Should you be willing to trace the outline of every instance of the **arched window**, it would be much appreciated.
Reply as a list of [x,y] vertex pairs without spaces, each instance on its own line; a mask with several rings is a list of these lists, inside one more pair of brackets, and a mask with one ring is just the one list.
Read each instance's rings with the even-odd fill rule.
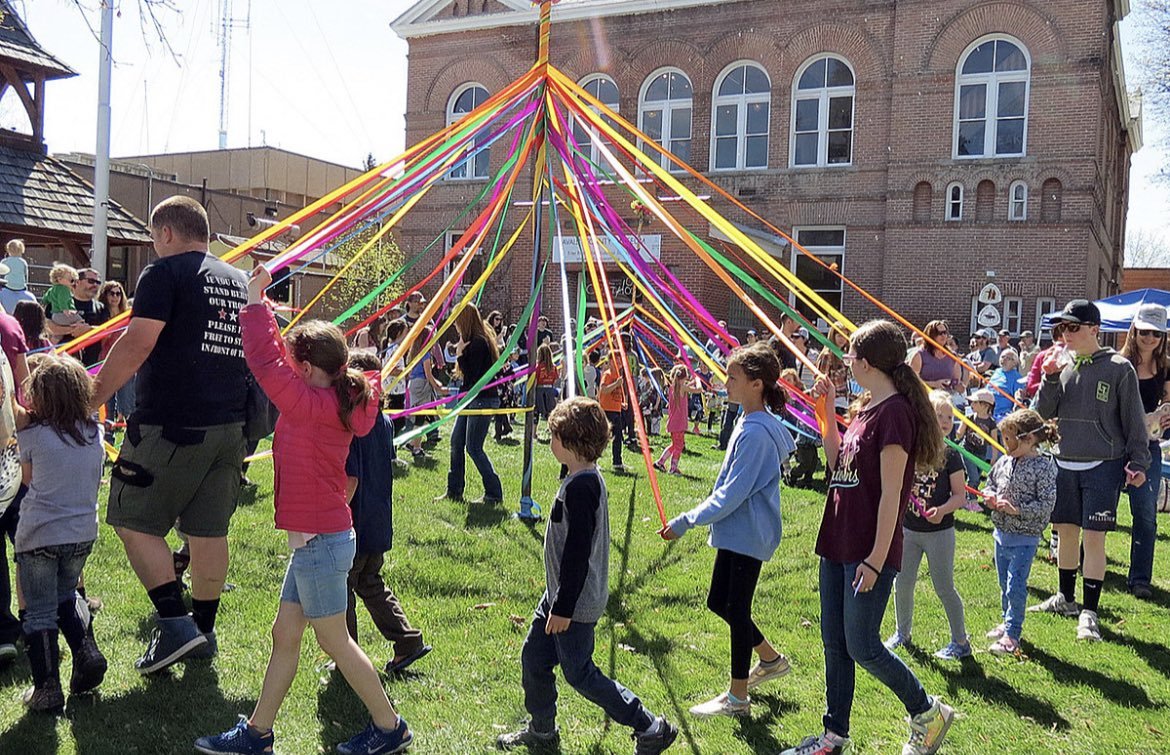
[[1023,156],[1026,151],[1027,113],[1030,73],[1030,60],[1026,49],[1014,40],[1002,37],[979,39],[959,60],[955,98],[954,158]]
[[952,183],[947,187],[946,200],[945,220],[950,221],[958,221],[962,220],[963,211],[964,193],[962,184],[958,183]]
[[753,63],[740,63],[732,66],[717,79],[713,105],[711,170],[766,168],[768,161],[770,98],[770,82],[765,70]]
[[1062,204],[1062,184],[1060,180],[1055,178],[1048,178],[1042,185],[1041,208],[1041,221],[1048,223],[1061,222]]
[[[662,69],[649,77],[643,85],[639,100],[639,128],[658,144],[684,162],[689,162],[691,151],[692,84],[686,74],[677,69]],[[682,170],[655,152],[653,156],[657,156],[664,167],[676,172]]]
[[849,165],[852,161],[852,147],[855,82],[853,71],[847,62],[834,56],[822,56],[812,59],[799,69],[794,81],[793,98],[793,127],[790,153],[792,166]]
[[990,222],[994,217],[995,185],[990,179],[984,179],[977,184],[976,191],[976,220],[980,222]]
[[[601,74],[597,74],[587,78],[581,82],[581,87],[615,113],[620,111],[619,92],[617,85],[610,77]],[[574,138],[579,148],[586,154],[593,163],[597,164],[600,160],[598,148],[592,141],[590,131],[583,123],[574,121],[573,126]],[[611,143],[602,134],[598,134],[605,145]],[[606,122],[612,126],[616,126],[611,119],[605,117]],[[589,107],[595,112],[599,112],[597,108]]]
[[932,194],[932,188],[930,182],[922,181],[915,186],[913,194],[913,222],[922,224],[930,221],[931,214]]
[[1009,188],[1009,204],[1008,219],[1011,221],[1022,221],[1026,220],[1027,214],[1027,184],[1022,181],[1016,181],[1011,184]]
[[[483,86],[475,83],[469,83],[457,88],[450,99],[447,115],[447,124],[450,125],[465,116],[488,99],[488,92]],[[448,175],[452,179],[480,179],[487,178],[489,174],[489,150],[485,149],[454,167]],[[477,146],[487,139],[485,135],[477,138],[476,142]]]

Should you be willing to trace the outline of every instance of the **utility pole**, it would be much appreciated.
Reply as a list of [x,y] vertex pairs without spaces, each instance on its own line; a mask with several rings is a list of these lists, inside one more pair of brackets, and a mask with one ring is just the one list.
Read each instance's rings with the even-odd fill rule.
[[[230,89],[231,43],[233,30],[236,26],[250,31],[251,0],[247,1],[247,18],[237,19],[233,16],[233,0],[221,0],[219,36],[220,58],[220,116],[218,140],[219,149],[227,149]],[[249,118],[251,104],[249,101]],[[251,127],[249,119],[249,131]],[[249,132],[249,143],[251,136]]]
[[103,0],[101,14],[99,73],[99,97],[97,123],[97,142],[95,150],[94,194],[94,217],[91,247],[91,265],[104,279],[107,273],[108,247],[109,164],[110,156],[111,105],[112,45],[114,13],[113,0]]

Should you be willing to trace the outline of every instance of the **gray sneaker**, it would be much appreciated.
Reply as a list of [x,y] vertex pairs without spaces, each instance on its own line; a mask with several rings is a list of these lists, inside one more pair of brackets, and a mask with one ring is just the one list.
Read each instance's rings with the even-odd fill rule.
[[1027,612],[1041,612],[1054,613],[1063,616],[1077,616],[1079,612],[1079,606],[1074,602],[1068,601],[1059,591],[1041,603],[1027,608]]
[[534,752],[554,752],[559,751],[559,729],[555,727],[552,732],[545,733],[533,730],[529,724],[525,728],[518,731],[503,734],[498,737],[496,743],[498,748],[504,750],[510,750],[520,747],[525,747]]
[[143,675],[155,673],[185,659],[194,651],[209,642],[207,637],[199,631],[191,616],[171,618],[159,618],[153,631],[144,655],[135,662],[136,669]]
[[1077,639],[1086,641],[1097,642],[1101,642],[1102,638],[1098,626],[1098,617],[1096,612],[1088,610],[1082,610],[1079,615],[1077,634]]

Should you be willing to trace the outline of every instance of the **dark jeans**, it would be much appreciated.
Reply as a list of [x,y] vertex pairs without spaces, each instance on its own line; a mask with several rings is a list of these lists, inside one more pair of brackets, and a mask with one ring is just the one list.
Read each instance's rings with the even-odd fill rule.
[[85,542],[47,546],[16,554],[16,561],[19,567],[19,578],[27,609],[23,624],[25,635],[58,628],[58,606],[74,597],[82,570],[94,544],[93,539]]
[[422,632],[412,627],[394,593],[386,586],[381,573],[385,555],[356,553],[348,578],[348,600],[346,618],[349,634],[357,642],[356,598],[361,599],[379,632],[394,645],[395,656],[409,655],[423,647]]
[[624,424],[623,413],[621,412],[606,411],[605,414],[610,424],[612,440],[612,462],[614,466],[618,466],[622,465],[622,432]]
[[707,604],[709,609],[729,624],[731,643],[731,679],[743,680],[748,678],[753,648],[765,640],[752,618],[752,602],[763,562],[752,557],[719,548],[714,564]]
[[587,699],[597,705],[615,722],[639,732],[648,729],[656,718],[642,704],[638,697],[619,683],[606,677],[593,662],[595,624],[573,621],[565,632],[554,635],[546,634],[547,608],[543,603],[536,611],[522,649],[521,660],[525,707],[531,718],[531,726],[535,731],[550,732],[555,726],[557,693],[554,669],[559,664],[566,682]]
[[886,566],[871,591],[854,594],[853,582],[859,562],[840,564],[822,558],[820,562],[819,585],[821,608],[821,631],[825,654],[826,682],[826,712],[823,719],[825,729],[844,737],[849,735],[850,717],[855,685],[855,666],[859,664],[897,695],[911,716],[920,715],[930,709],[931,702],[918,679],[902,660],[884,647],[880,635],[881,625],[897,571]]
[[720,450],[725,450],[728,446],[731,435],[734,429],[735,422],[740,413],[740,405],[732,403],[728,403],[723,414],[721,427],[718,444]]
[[[485,499],[503,501],[502,483],[483,448],[492,419],[491,415],[460,415],[456,420],[451,439],[450,466],[447,483],[447,495],[453,498],[459,498],[463,496],[465,485],[465,453],[470,456],[482,479]],[[483,398],[474,400],[468,405],[467,409],[495,409],[500,406],[499,398]]]
[[9,572],[9,559],[7,549],[8,544],[14,544],[15,535],[19,514],[20,504],[28,489],[27,486],[21,485],[16,497],[5,512],[0,517],[0,644],[14,644],[22,633],[21,624],[12,611],[13,584]]
[[1127,584],[1131,588],[1136,585],[1150,586],[1152,578],[1154,555],[1154,547],[1157,535],[1157,499],[1161,484],[1162,474],[1162,458],[1160,444],[1156,441],[1149,443],[1152,463],[1147,471],[1147,481],[1139,488],[1127,487],[1133,520],[1130,563]]
[[[393,412],[400,412],[404,410],[406,396],[404,392],[400,394],[388,394],[386,398],[386,406]],[[407,428],[407,417],[396,417],[392,421],[393,431],[395,438]],[[394,446],[394,455],[397,456],[398,447]]]

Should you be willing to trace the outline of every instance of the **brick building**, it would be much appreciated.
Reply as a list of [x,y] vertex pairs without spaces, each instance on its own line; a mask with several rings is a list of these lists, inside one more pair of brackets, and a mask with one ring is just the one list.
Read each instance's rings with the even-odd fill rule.
[[[565,0],[553,8],[552,63],[808,249],[834,260],[851,279],[920,325],[938,316],[950,320],[957,334],[975,325],[979,292],[991,281],[1000,295],[981,319],[1013,330],[1035,329],[1040,316],[1070,298],[1115,294],[1120,283],[1131,152],[1141,147],[1140,115],[1129,104],[1117,25],[1128,11],[1128,0],[978,0],[812,0]],[[406,143],[416,143],[525,72],[534,58],[536,11],[528,0],[421,0],[391,25],[410,44]],[[433,191],[404,224],[400,240],[408,252],[418,252],[474,198],[504,159],[501,149],[485,160],[469,161]],[[815,268],[755,222],[712,199],[712,204],[854,319],[874,314],[861,297]],[[744,307],[672,237],[661,236],[661,258],[711,310],[740,329],[752,322]],[[530,273],[528,255],[517,256],[487,295],[488,304],[518,312]],[[691,228],[718,240],[708,227],[686,216]]]

